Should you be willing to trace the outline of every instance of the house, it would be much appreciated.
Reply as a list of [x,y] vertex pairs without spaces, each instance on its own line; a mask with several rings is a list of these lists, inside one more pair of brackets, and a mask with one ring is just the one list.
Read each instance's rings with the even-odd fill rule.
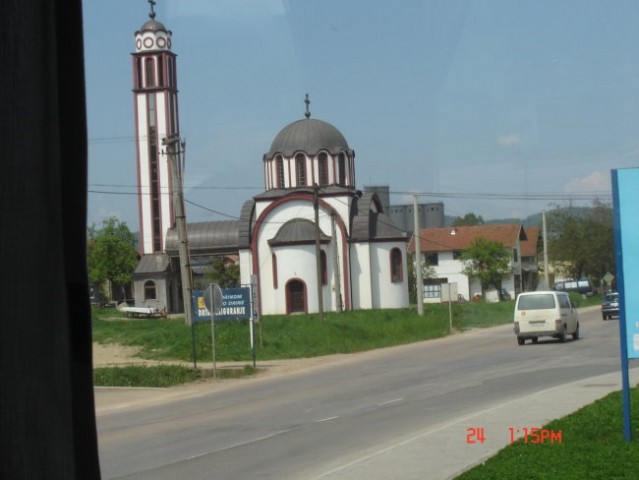
[[[539,229],[530,229],[531,237],[521,224],[488,224],[484,225],[420,229],[421,263],[430,269],[429,275],[424,280],[424,302],[441,302],[441,284],[457,283],[457,293],[468,299],[478,296],[484,296],[481,285],[478,280],[471,280],[463,272],[464,265],[460,258],[462,252],[468,248],[477,237],[499,242],[512,251],[511,264],[511,274],[502,281],[502,288],[513,298],[523,290],[533,289],[536,281],[536,257]],[[408,245],[408,253],[414,255],[415,251],[414,237]]]

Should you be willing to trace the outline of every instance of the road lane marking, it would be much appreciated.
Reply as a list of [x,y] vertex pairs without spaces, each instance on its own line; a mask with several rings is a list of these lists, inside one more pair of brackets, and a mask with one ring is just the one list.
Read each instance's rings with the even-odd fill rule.
[[328,421],[333,420],[339,418],[339,416],[331,416],[333,417],[328,417],[323,419],[315,420],[314,423],[319,423]]

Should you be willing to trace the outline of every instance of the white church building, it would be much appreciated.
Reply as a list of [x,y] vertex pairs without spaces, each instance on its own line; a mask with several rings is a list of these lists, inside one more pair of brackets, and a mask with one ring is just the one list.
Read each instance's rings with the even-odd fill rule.
[[[190,254],[195,264],[206,265],[206,258],[238,253],[242,284],[257,284],[259,314],[291,314],[341,310],[408,307],[407,234],[394,226],[375,193],[363,193],[356,188],[355,153],[339,130],[328,122],[311,118],[307,96],[305,117],[286,126],[277,134],[262,160],[264,175],[265,191],[244,203],[238,221],[207,222],[188,225]],[[136,33],[136,50],[133,56],[138,181],[139,179],[140,251],[142,257],[134,275],[135,306],[151,306],[179,312],[182,304],[171,174],[165,155],[160,155],[164,138],[179,136],[176,57],[171,50],[171,32],[157,20],[151,3],[150,19]]]

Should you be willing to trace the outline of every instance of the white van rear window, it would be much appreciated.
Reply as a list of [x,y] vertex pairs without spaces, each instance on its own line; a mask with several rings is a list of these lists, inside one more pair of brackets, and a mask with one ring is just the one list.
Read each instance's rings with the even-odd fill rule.
[[551,309],[555,308],[555,296],[552,294],[543,294],[539,295],[525,295],[519,297],[518,306],[518,310],[534,310]]

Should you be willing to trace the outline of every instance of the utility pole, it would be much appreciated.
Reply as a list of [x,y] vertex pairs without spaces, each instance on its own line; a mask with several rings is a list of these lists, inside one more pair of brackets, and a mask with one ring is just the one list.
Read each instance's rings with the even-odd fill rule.
[[[176,218],[176,225],[178,236],[179,257],[181,268],[181,276],[185,317],[186,325],[193,325],[192,310],[192,280],[188,246],[188,241],[183,194],[183,172],[184,166],[181,160],[185,143],[181,142],[177,135],[172,135],[162,140],[162,144],[166,147],[168,157],[172,172],[174,207]],[[183,150],[178,150],[177,146],[181,147]]]
[[544,274],[545,288],[550,289],[549,281],[548,262],[547,239],[547,234],[546,215],[544,210],[542,213],[542,230],[543,252],[544,270]]
[[417,307],[418,316],[423,316],[423,280],[421,264],[420,226],[419,223],[418,200],[418,195],[414,193],[413,197],[414,219],[415,256],[416,287]]
[[316,261],[317,283],[318,309],[320,320],[324,320],[323,301],[322,269],[321,256],[320,240],[319,213],[319,188],[317,184],[313,184],[313,191],[314,218],[315,222],[315,249]]
[[338,240],[336,234],[335,213],[334,210],[331,214],[331,223],[332,235],[334,242],[334,252],[333,259],[334,263],[335,279],[335,299],[337,310],[338,312],[342,312],[343,308],[342,301],[341,289],[340,270],[339,271]]

